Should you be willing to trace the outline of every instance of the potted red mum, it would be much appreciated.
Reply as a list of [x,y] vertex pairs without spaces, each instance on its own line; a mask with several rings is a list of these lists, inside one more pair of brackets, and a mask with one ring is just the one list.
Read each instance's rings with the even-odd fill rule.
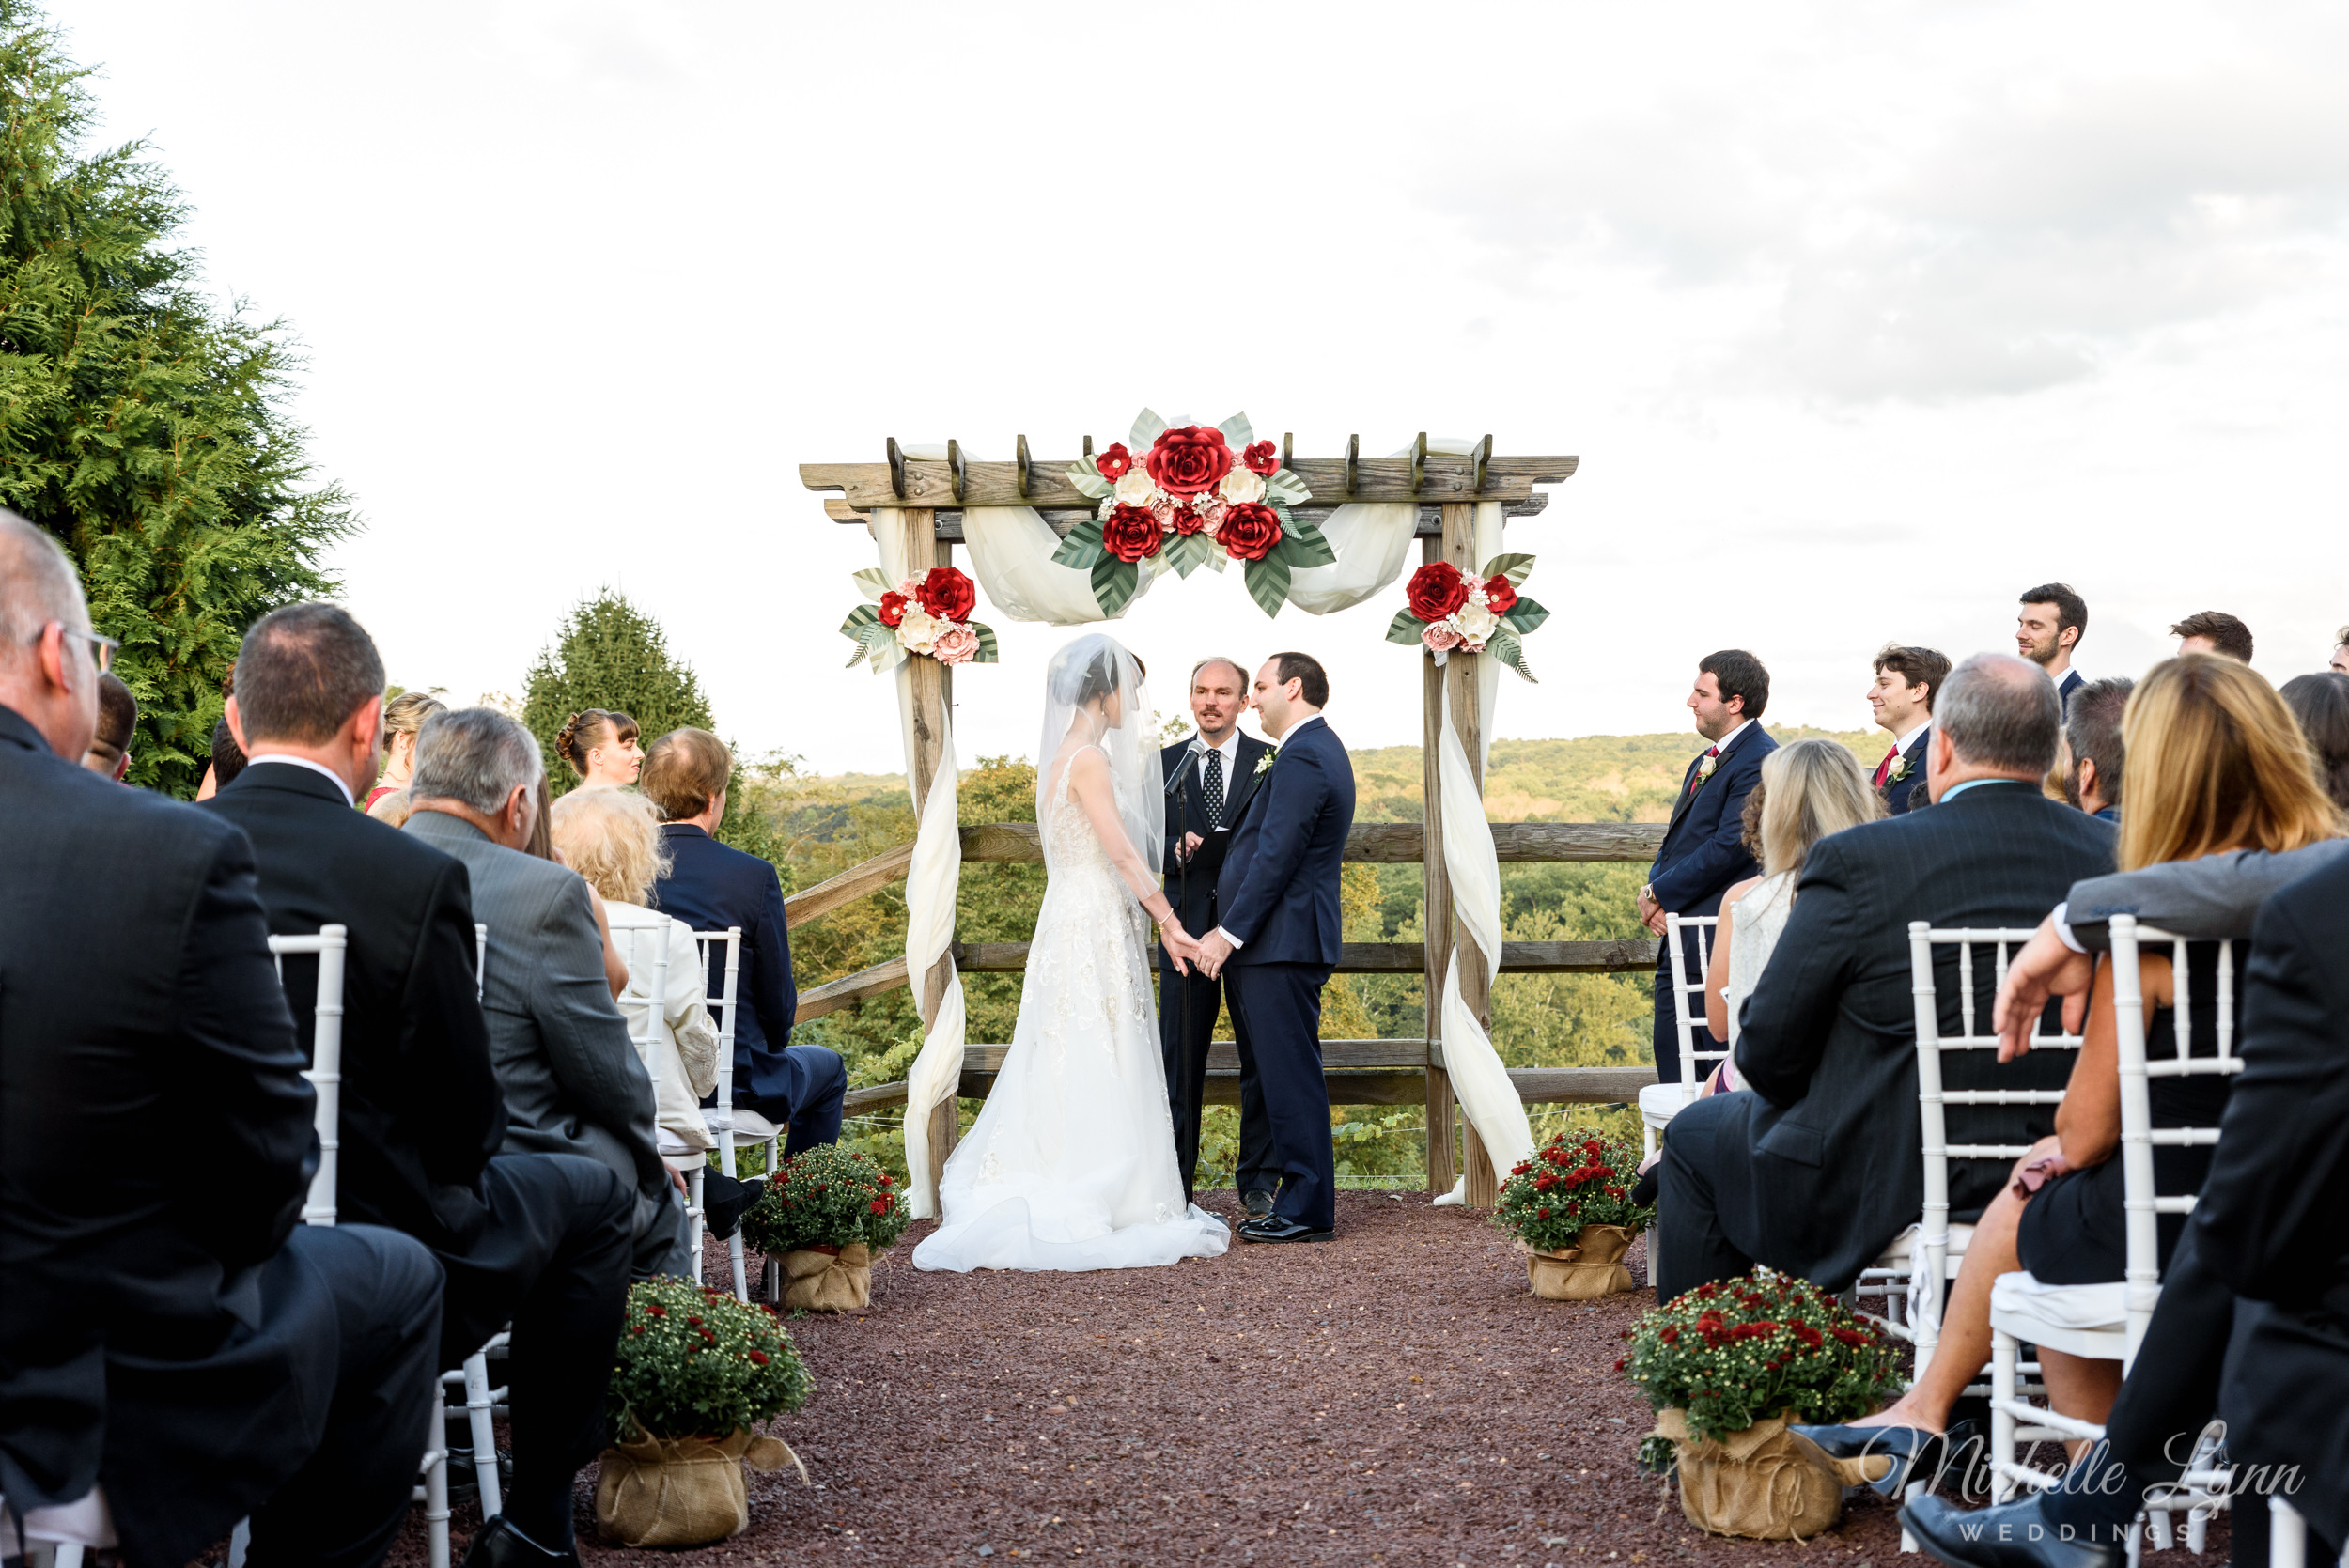
[[870,1157],[836,1144],[816,1145],[790,1159],[741,1221],[747,1243],[781,1262],[786,1281],[783,1305],[788,1308],[834,1312],[869,1306],[872,1259],[898,1240],[910,1219],[899,1187]]
[[1560,1133],[1531,1158],[1515,1165],[1501,1188],[1494,1220],[1526,1252],[1532,1293],[1547,1299],[1583,1300],[1632,1290],[1636,1284],[1622,1261],[1632,1240],[1653,1221],[1654,1210],[1633,1203],[1630,1195],[1637,1179],[1638,1154],[1628,1144]]

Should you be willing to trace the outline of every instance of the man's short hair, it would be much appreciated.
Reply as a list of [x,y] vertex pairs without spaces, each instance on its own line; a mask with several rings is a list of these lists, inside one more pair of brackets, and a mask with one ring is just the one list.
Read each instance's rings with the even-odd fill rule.
[[1292,680],[1300,681],[1300,701],[1316,708],[1327,708],[1329,697],[1329,684],[1326,671],[1319,661],[1305,653],[1290,651],[1273,654],[1276,682],[1283,685]]
[[1985,653],[1973,656],[1957,665],[1950,675],[1934,715],[1936,724],[1949,739],[1959,759],[1973,765],[2043,777],[2054,764],[2062,709],[2054,685],[2039,667],[2012,655]]
[[36,642],[51,620],[77,629],[87,625],[86,608],[76,571],[58,541],[48,532],[13,512],[0,508],[0,636],[12,650]]
[[2205,610],[2187,616],[2170,628],[2170,634],[2181,638],[2202,637],[2210,639],[2216,652],[2248,664],[2252,660],[2254,644],[2251,631],[2241,619],[2222,612]]
[[110,767],[117,763],[128,750],[139,711],[135,697],[125,683],[110,672],[101,675],[99,682],[99,715],[90,751],[101,754]]
[[2125,754],[2123,723],[2128,698],[2135,683],[2130,677],[2107,677],[2077,687],[2063,708],[2063,732],[2075,767],[2083,758],[2095,763],[2099,792],[2108,806],[2120,806]]
[[1745,699],[1740,717],[1748,721],[1758,720],[1766,707],[1769,687],[1768,672],[1757,656],[1741,649],[1725,649],[1709,654],[1700,660],[1700,674],[1711,673],[1716,678],[1721,701],[1725,704],[1734,696]]
[[247,760],[225,717],[215,721],[210,741],[210,763],[215,791],[227,786],[245,768]]
[[640,773],[639,787],[667,821],[680,821],[700,815],[730,784],[733,761],[729,749],[713,733],[685,726],[661,736],[647,752]]
[[2089,610],[2080,596],[2065,582],[2049,582],[2026,591],[2019,597],[2018,603],[2026,605],[2050,602],[2058,609],[2058,633],[2075,628],[2081,633],[2075,643],[2084,638]]
[[331,740],[360,707],[385,691],[385,668],[370,637],[348,613],[330,603],[305,602],[280,608],[262,617],[246,632],[236,665],[235,688],[241,721],[249,744],[276,739],[314,745]]
[[1221,664],[1230,669],[1234,674],[1239,690],[1243,695],[1248,691],[1251,679],[1250,673],[1236,660],[1225,656],[1216,655],[1202,659],[1192,667],[1190,679],[1190,685],[1196,685],[1200,673],[1210,665]]
[[1929,714],[1951,669],[1951,660],[1939,651],[1926,647],[1888,644],[1875,657],[1873,667],[1878,674],[1890,669],[1902,677],[1905,686],[1912,687],[1922,683],[1928,688],[1925,705]]
[[477,706],[437,713],[426,721],[418,735],[411,790],[412,800],[443,799],[457,801],[490,817],[503,811],[514,789],[534,787],[543,771],[543,759],[536,739],[519,722],[492,708]]

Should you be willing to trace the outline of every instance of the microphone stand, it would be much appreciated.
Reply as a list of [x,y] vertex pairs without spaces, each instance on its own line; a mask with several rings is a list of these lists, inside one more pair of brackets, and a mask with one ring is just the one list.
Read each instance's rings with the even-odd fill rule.
[[[1191,976],[1178,970],[1178,1020],[1183,1094],[1183,1118],[1176,1130],[1187,1207],[1192,1202],[1203,1107],[1204,1073],[1199,1070],[1194,1039],[1190,1026]],[[1185,774],[1196,768],[1200,751],[1196,740],[1167,786],[1167,798],[1176,800],[1178,908],[1188,908],[1188,871],[1191,856],[1184,851],[1180,836],[1187,831],[1187,809],[1180,792]]]

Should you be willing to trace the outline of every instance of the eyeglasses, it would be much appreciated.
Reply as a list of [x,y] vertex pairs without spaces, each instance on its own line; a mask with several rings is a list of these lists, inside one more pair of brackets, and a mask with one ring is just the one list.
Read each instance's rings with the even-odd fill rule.
[[79,630],[66,626],[61,622],[51,622],[50,625],[56,626],[64,638],[78,640],[88,644],[93,663],[100,674],[110,673],[112,664],[122,644],[117,640],[95,632]]

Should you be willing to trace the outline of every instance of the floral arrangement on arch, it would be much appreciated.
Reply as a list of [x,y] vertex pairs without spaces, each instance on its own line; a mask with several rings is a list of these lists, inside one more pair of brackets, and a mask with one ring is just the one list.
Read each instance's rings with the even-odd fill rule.
[[849,669],[869,659],[876,672],[894,667],[909,656],[931,657],[946,665],[998,662],[997,636],[989,627],[970,618],[976,600],[976,586],[968,575],[952,567],[936,567],[922,577],[894,582],[879,567],[861,570],[853,578],[870,601],[852,610],[839,629],[858,645],[848,663]]
[[1318,528],[1291,511],[1312,494],[1269,441],[1257,442],[1244,412],[1212,426],[1172,427],[1147,408],[1136,418],[1128,443],[1115,444],[1066,471],[1071,486],[1099,504],[1097,516],[1069,532],[1052,559],[1063,566],[1090,570],[1094,595],[1104,615],[1115,615],[1139,588],[1141,562],[1154,559],[1186,578],[1202,564],[1221,571],[1228,560],[1241,561],[1249,595],[1271,617],[1287,602],[1292,571],[1335,564],[1335,553]]
[[1407,583],[1407,608],[1397,613],[1386,632],[1389,643],[1426,647],[1441,664],[1452,652],[1492,653],[1531,683],[1535,680],[1526,660],[1521,639],[1548,619],[1548,610],[1517,591],[1535,563],[1532,554],[1511,553],[1496,556],[1472,579],[1450,562],[1429,562],[1417,569]]

